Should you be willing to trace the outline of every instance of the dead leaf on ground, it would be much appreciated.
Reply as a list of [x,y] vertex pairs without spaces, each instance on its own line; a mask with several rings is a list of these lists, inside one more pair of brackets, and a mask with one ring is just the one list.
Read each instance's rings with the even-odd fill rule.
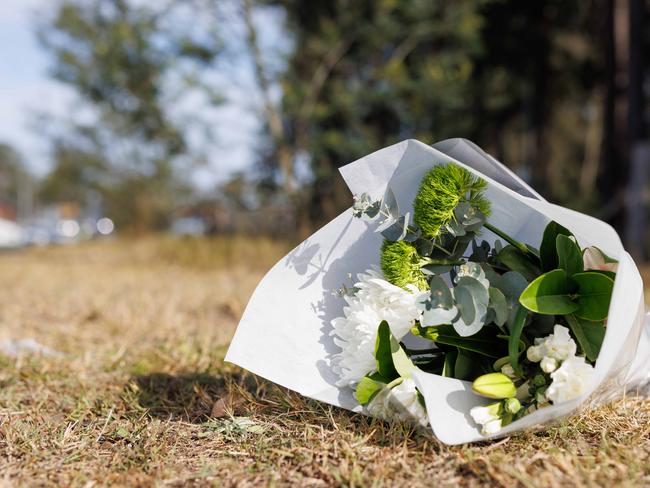
[[216,400],[212,407],[211,414],[211,418],[220,418],[227,417],[235,413],[238,407],[244,403],[244,399],[240,396],[236,395],[232,393],[228,393],[217,400]]

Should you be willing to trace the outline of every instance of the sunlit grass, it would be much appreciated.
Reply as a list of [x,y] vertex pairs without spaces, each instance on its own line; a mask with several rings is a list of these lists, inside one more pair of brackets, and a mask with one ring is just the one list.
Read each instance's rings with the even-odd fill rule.
[[[88,243],[81,246],[37,250],[0,256],[0,277],[5,285],[0,296],[0,339],[32,338],[63,354],[53,357],[0,358],[0,479],[8,485],[84,486],[91,481],[98,485],[215,485],[384,486],[555,486],[650,486],[650,402],[631,396],[596,410],[581,413],[545,431],[526,434],[491,443],[454,447],[441,446],[434,438],[401,425],[394,426],[314,402],[224,363],[222,359],[246,300],[263,273],[289,248],[289,244],[267,241],[150,238],[144,240]],[[226,416],[215,418],[211,415],[216,400],[229,398]]]

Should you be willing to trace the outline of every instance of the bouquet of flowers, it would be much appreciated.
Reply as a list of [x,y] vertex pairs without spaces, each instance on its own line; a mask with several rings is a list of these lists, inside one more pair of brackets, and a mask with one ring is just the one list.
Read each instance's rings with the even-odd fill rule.
[[604,401],[628,386],[649,380],[650,335],[645,321],[642,286],[636,268],[610,226],[589,217],[547,203],[510,172],[466,140],[450,140],[431,148],[415,141],[405,141],[345,167],[342,172],[355,195],[353,207],[310,238],[274,267],[257,289],[243,317],[226,359],[308,396],[390,421],[406,421],[422,427],[430,426],[441,441],[449,443],[467,442],[530,427],[568,414],[587,400]]

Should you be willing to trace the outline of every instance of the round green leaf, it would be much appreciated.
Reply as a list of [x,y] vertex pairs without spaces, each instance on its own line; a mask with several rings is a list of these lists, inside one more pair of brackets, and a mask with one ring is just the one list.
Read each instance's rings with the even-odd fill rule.
[[529,310],[540,314],[559,315],[565,315],[574,312],[579,308],[577,304],[570,299],[568,287],[567,276],[564,270],[560,269],[556,269],[542,275],[533,281],[522,293],[519,299],[520,303]]
[[562,234],[558,234],[556,240],[556,247],[557,251],[559,268],[564,269],[568,276],[584,271],[584,268],[582,252],[574,238]]
[[607,317],[613,288],[615,282],[611,278],[601,273],[593,272],[584,272],[573,275],[572,279],[578,284],[577,310],[575,312],[575,316],[592,321],[600,321]]

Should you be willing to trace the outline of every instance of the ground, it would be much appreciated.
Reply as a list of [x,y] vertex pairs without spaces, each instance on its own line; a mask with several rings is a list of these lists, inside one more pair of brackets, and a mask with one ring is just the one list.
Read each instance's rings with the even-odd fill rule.
[[650,486],[650,401],[632,395],[597,410],[584,412],[546,430],[514,436],[501,441],[456,447],[443,446],[430,436],[399,425],[394,426],[309,400],[222,362],[226,348],[249,295],[267,268],[289,248],[286,244],[238,239],[190,240],[151,238],[137,241],[119,240],[0,254],[0,340],[32,338],[51,349],[50,354],[13,357],[0,353],[0,485],[99,486],[209,485],[226,486],[292,485],[309,486]]

